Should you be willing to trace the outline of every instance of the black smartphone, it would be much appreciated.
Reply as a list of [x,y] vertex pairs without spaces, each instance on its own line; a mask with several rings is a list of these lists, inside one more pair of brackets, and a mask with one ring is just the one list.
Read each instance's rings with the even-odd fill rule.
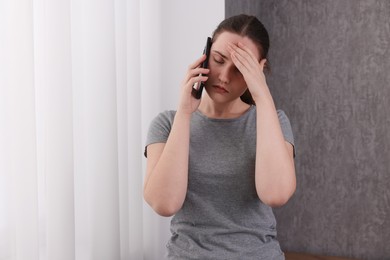
[[[206,60],[201,64],[201,68],[208,68],[208,64],[211,46],[211,44],[212,42],[210,37],[208,37],[206,43],[203,53],[204,54],[206,55]],[[205,83],[204,82],[200,82],[193,85],[192,94],[196,99],[200,99],[202,94],[203,88],[205,87]]]

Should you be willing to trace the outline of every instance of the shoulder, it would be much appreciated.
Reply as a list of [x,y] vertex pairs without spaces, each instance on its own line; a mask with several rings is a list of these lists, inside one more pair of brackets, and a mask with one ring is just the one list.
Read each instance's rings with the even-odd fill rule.
[[285,112],[283,112],[285,111],[281,109],[277,109],[277,113],[279,120],[284,119],[288,119],[288,118]]
[[169,120],[173,119],[176,113],[176,111],[174,110],[166,110],[164,111],[159,113],[156,117],[157,118],[159,118],[163,120]]
[[294,145],[294,138],[292,129],[290,121],[288,117],[284,111],[280,109],[278,109],[277,112],[278,117],[281,128],[283,133],[286,140],[287,141]]
[[277,109],[277,114],[279,121],[282,126],[285,125],[290,125],[290,121],[288,116],[287,115],[284,111],[285,110]]
[[150,125],[160,125],[170,127],[173,123],[174,118],[176,113],[176,111],[172,110],[168,110],[161,112],[152,120],[152,124]]
[[151,121],[147,135],[145,147],[145,157],[146,155],[146,148],[149,144],[158,143],[165,143],[168,138],[169,135],[172,127],[174,117],[176,112],[174,111],[164,111],[155,116],[153,120]]
[[171,128],[173,124],[174,117],[176,112],[169,110],[171,111],[166,110],[168,111],[161,112],[157,115],[154,117],[149,126],[148,136],[150,137],[155,136],[153,137],[160,136],[168,136],[171,130]]

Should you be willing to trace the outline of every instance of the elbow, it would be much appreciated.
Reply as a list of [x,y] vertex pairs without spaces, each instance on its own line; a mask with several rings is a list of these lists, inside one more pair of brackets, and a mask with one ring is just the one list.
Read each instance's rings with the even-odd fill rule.
[[149,195],[144,191],[144,199],[157,214],[164,217],[170,217],[174,215],[180,210],[181,206],[182,205],[178,206],[178,203],[176,203],[170,202],[174,200],[170,200],[164,199],[160,197],[153,197]]
[[290,187],[289,189],[285,189],[281,191],[271,192],[270,191],[267,193],[263,194],[259,194],[259,197],[262,202],[267,205],[274,208],[280,207],[286,204],[290,199],[294,193],[296,188],[294,184],[294,187]]
[[278,196],[264,196],[261,198],[260,199],[263,203],[273,208],[281,207],[286,204],[289,200],[291,196],[284,196],[280,195]]
[[170,217],[176,214],[178,210],[174,207],[172,207],[168,205],[161,205],[157,204],[155,205],[151,205],[151,206],[156,213],[161,216],[166,217]]
[[288,172],[284,171],[283,178],[269,180],[256,182],[256,189],[259,199],[265,204],[271,207],[280,207],[284,205],[288,202],[295,192],[296,188],[296,184],[295,171],[293,168],[292,170]]

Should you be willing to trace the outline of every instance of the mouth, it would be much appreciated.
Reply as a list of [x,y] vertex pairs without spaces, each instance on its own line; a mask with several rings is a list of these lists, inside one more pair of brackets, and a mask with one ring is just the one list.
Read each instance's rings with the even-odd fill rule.
[[219,85],[213,85],[213,88],[217,91],[215,92],[222,93],[228,93],[230,92],[223,87]]

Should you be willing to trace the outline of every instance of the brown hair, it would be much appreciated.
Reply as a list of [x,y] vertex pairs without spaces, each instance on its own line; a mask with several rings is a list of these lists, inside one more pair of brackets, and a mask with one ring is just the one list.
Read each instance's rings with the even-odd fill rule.
[[[226,31],[250,38],[254,42],[258,48],[260,55],[260,59],[267,58],[269,47],[269,36],[267,31],[263,24],[254,16],[243,14],[233,16],[222,21],[218,26],[213,33],[212,38],[212,42],[214,42],[220,34]],[[255,105],[255,103],[248,89],[247,89],[244,94],[240,97],[242,101],[248,104]],[[266,66],[268,70],[268,60]]]

